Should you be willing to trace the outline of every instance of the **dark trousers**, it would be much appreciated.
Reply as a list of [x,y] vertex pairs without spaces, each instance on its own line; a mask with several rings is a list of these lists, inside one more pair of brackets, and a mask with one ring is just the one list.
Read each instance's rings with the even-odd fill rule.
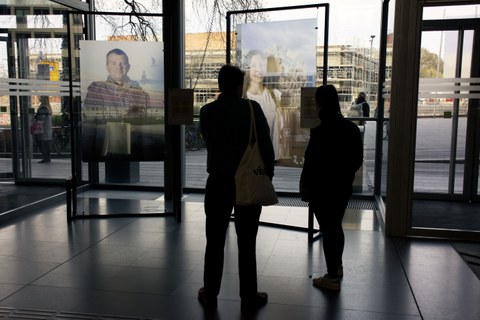
[[332,197],[323,201],[319,200],[311,203],[312,208],[314,212],[322,233],[323,248],[327,267],[327,271],[330,276],[336,278],[338,268],[342,263],[342,259],[345,241],[344,233],[342,225],[342,222],[349,199],[350,195],[341,197],[338,196]]
[[42,155],[42,159],[45,160],[50,160],[50,146],[51,140],[38,140],[39,148],[40,151]]
[[257,291],[256,246],[256,240],[261,210],[261,206],[235,206],[235,182],[233,177],[220,177],[210,175],[207,180],[205,192],[206,235],[207,241],[205,256],[204,273],[204,286],[207,297],[216,298],[219,293],[222,279],[224,260],[224,250],[226,235],[232,212],[234,210],[234,218],[237,237],[238,253],[238,263],[240,283],[240,298],[247,299],[254,297]]

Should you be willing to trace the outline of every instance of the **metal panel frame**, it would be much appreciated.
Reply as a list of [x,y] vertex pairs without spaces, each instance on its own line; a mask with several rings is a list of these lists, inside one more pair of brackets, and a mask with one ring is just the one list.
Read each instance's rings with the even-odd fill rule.
[[226,17],[226,40],[227,44],[226,53],[226,63],[229,64],[231,63],[231,17],[232,15],[252,13],[268,12],[277,11],[293,10],[313,8],[325,8],[324,40],[323,79],[323,83],[326,84],[327,82],[328,58],[328,45],[329,23],[329,3],[322,3],[320,4],[305,5],[293,6],[289,6],[270,8],[254,9],[248,10],[228,11]]

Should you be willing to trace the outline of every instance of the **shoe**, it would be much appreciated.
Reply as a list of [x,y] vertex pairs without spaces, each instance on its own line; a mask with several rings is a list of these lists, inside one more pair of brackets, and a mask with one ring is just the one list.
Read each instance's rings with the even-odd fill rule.
[[257,292],[256,296],[255,296],[251,299],[242,299],[241,304],[241,312],[245,314],[246,313],[251,313],[255,312],[259,309],[261,308],[268,303],[268,294],[265,292]]
[[49,159],[44,159],[38,162],[39,163],[49,163],[52,161]]
[[207,295],[205,291],[204,287],[203,287],[199,289],[198,294],[198,299],[200,303],[204,307],[208,309],[215,309],[217,306],[217,299],[215,298],[207,298]]
[[340,278],[344,277],[343,276],[343,266],[344,265],[340,264],[337,269],[337,276]]
[[313,279],[313,285],[318,288],[329,289],[329,290],[338,291],[340,290],[340,282],[339,278],[332,278],[327,274],[322,277],[317,278]]

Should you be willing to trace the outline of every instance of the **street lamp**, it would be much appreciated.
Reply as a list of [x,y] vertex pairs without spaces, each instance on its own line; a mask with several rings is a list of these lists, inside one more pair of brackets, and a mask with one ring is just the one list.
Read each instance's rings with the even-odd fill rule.
[[375,35],[371,35],[370,45],[369,62],[369,66],[368,71],[367,69],[369,75],[368,88],[368,99],[370,102],[372,94],[371,91],[371,76],[373,69],[372,59],[373,41],[375,37]]

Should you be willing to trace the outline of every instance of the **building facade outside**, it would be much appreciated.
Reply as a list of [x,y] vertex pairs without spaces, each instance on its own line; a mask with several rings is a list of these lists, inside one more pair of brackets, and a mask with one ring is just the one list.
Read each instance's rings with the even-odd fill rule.
[[[341,102],[342,110],[345,114],[360,91],[366,92],[370,88],[371,97],[370,101],[375,105],[378,88],[378,51],[375,49],[370,52],[370,48],[357,48],[350,46],[333,44],[329,46],[328,57],[328,81],[337,87]],[[195,104],[196,108],[209,102],[217,96],[218,90],[216,80],[216,72],[225,63],[226,41],[226,35],[222,32],[213,32],[211,33],[194,33],[186,34],[186,39],[185,87],[195,89]],[[317,62],[316,83],[320,84],[323,77],[323,46],[317,46]],[[235,33],[232,33],[232,43],[235,43]],[[299,102],[299,97],[295,97],[294,105]],[[391,53],[391,41],[390,43],[390,55]]]

